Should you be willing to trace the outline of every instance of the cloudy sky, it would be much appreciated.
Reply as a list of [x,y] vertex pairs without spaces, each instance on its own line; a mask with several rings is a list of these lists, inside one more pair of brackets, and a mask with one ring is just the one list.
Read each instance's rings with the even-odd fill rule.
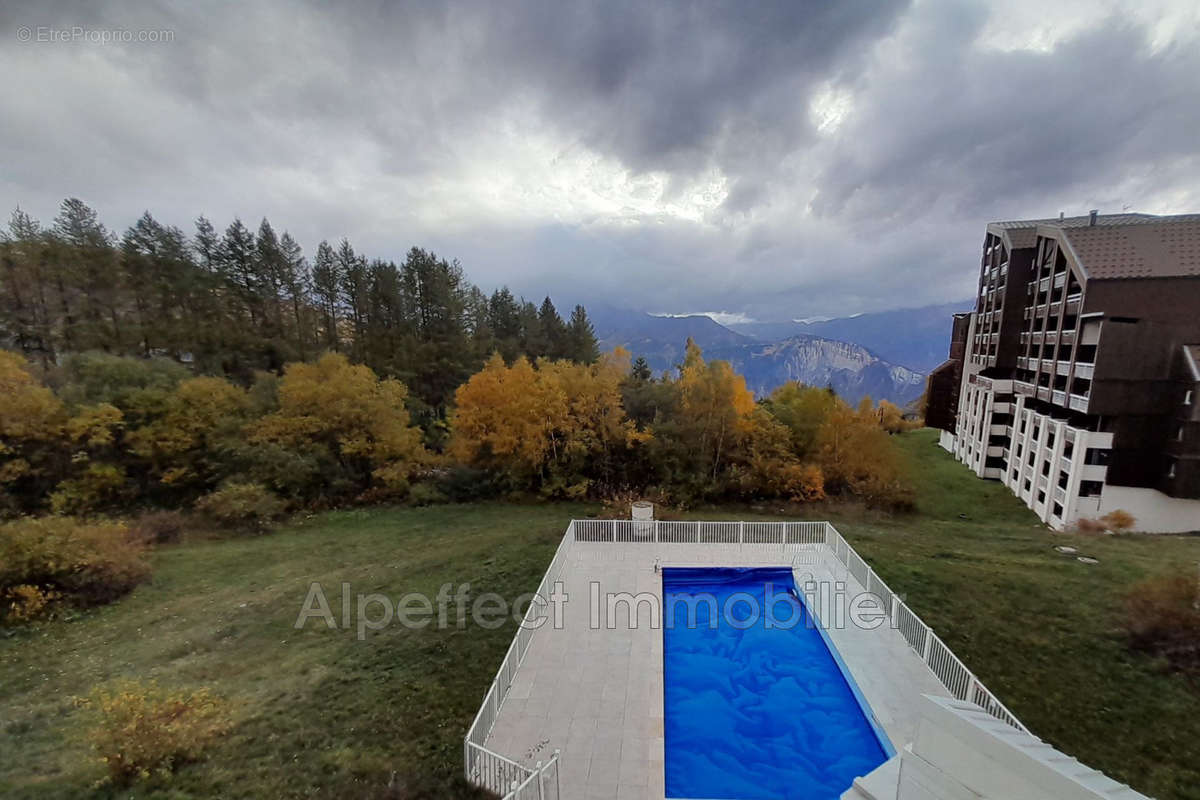
[[75,195],[95,206],[111,229],[124,230],[143,209],[188,231],[201,213],[223,226],[236,215],[252,225],[265,215],[312,251],[319,240],[346,237],[368,255],[398,259],[413,243],[459,259],[472,279],[487,290],[505,283],[524,295],[672,312],[720,312],[768,321],[909,307],[970,297],[985,224],[990,220],[1129,209],[1152,212],[1200,211],[1200,6],[1192,0],[1021,0],[992,4],[964,0],[720,2],[484,0],[442,3],[3,3],[0,17],[0,200],[49,222],[62,198]]

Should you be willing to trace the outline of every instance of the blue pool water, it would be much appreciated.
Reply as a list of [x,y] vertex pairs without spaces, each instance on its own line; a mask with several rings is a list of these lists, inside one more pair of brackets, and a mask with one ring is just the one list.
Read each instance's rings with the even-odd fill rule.
[[[665,789],[668,798],[720,798],[724,800],[820,800],[839,797],[859,777],[881,765],[893,753],[890,743],[865,712],[865,703],[823,632],[813,625],[804,606],[795,593],[791,569],[786,568],[667,568],[663,569],[664,609]],[[717,626],[709,627],[716,608]],[[769,596],[773,615],[766,614]]]

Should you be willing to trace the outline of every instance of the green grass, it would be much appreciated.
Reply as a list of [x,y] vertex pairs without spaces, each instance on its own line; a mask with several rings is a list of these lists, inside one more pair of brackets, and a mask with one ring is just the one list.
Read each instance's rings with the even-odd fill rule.
[[[154,557],[154,579],[125,599],[69,623],[56,623],[0,641],[0,797],[79,798],[105,773],[79,734],[81,716],[70,700],[95,684],[122,677],[155,679],[162,685],[209,686],[232,702],[238,721],[232,733],[211,749],[206,759],[138,791],[139,797],[380,797],[393,772],[410,787],[408,797],[477,796],[461,782],[462,738],[512,637],[513,624],[499,630],[409,630],[393,625],[358,642],[354,631],[332,630],[313,620],[301,632],[292,628],[311,581],[321,581],[337,614],[339,582],[350,581],[354,592],[381,592],[392,598],[414,591],[435,595],[440,584],[470,582],[473,593],[493,591],[510,598],[536,587],[568,520],[587,511],[581,506],[493,506],[334,512],[267,536],[164,548]],[[98,795],[126,796],[101,787]]]
[[[127,796],[92,784],[103,774],[80,735],[83,718],[70,699],[114,677],[154,678],[164,685],[209,686],[235,705],[237,725],[201,762],[183,767],[173,778],[138,787],[137,797],[379,797],[394,771],[413,797],[476,796],[460,779],[462,738],[514,630],[406,630],[394,625],[357,642],[353,631],[330,631],[312,621],[303,632],[292,627],[310,581],[322,581],[337,614],[337,584],[348,580],[357,592],[435,592],[442,583],[471,582],[473,593],[492,590],[509,597],[535,588],[568,519],[595,510],[588,505],[492,505],[332,512],[262,537],[169,546],[154,555],[154,580],[112,606],[0,640],[0,796],[29,797]],[[1200,691],[1153,659],[1126,650],[1120,633],[1122,596],[1139,578],[1200,560],[1200,537],[1086,537],[1049,533],[1002,485],[979,480],[938,448],[929,430],[898,437],[917,488],[918,513],[893,518],[838,508],[806,508],[808,517],[830,517],[875,568],[1034,732],[1083,761],[1158,798],[1200,799]],[[773,518],[776,508],[723,508],[693,511],[692,518]],[[1101,562],[1086,566],[1052,549],[1067,540]]]
[[[980,480],[936,445],[936,431],[923,430],[899,438],[917,489],[918,513],[911,518],[836,520],[839,529],[894,590],[905,594],[910,605],[1034,733],[1087,764],[1156,798],[1200,798],[1200,687],[1164,670],[1162,662],[1128,650],[1122,637],[1123,599],[1131,585],[1143,578],[1180,566],[1195,570],[1200,559],[1200,537],[1056,534],[1043,527],[1032,513],[999,482]],[[1058,544],[1070,544],[1101,563],[1087,566],[1052,549]]]

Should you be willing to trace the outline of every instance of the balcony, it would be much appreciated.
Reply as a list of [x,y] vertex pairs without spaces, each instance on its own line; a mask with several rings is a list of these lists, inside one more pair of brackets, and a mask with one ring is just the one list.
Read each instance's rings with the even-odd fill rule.
[[1093,376],[1094,364],[1090,363],[1075,363],[1075,377],[1091,380]]
[[1018,380],[1014,380],[1013,385],[1014,393],[1026,396],[1033,396],[1035,392],[1034,384],[1024,381]]
[[1077,312],[1080,306],[1082,296],[1080,292],[1067,296],[1066,301],[1066,309],[1067,313],[1073,313]]
[[1065,472],[1070,473],[1071,469],[1071,459],[1065,455],[1060,458],[1060,469]]
[[1058,337],[1059,342],[1063,344],[1073,344],[1075,340],[1075,336],[1076,332],[1075,329],[1068,329],[1061,332]]
[[1052,402],[1056,405],[1066,407],[1066,392],[1062,390],[1054,390],[1052,393]]
[[1071,366],[1071,362],[1067,361],[1057,361],[1055,364],[1055,373],[1058,375],[1065,376],[1069,374]]
[[1043,387],[1039,386],[1037,389],[1037,398],[1042,401],[1049,402],[1051,401],[1052,391],[1049,387]]
[[1067,272],[1063,271],[1055,274],[1053,280],[1053,288],[1061,288],[1065,285]]
[[1054,491],[1054,499],[1060,504],[1065,507],[1066,503],[1066,493],[1064,489],[1060,487],[1056,487]]
[[1069,397],[1069,409],[1086,413],[1088,405],[1088,399],[1085,395],[1071,394]]

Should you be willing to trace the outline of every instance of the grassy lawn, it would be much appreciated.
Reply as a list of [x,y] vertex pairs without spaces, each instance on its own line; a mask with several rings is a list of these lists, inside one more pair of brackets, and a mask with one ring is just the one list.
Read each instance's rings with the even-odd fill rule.
[[[358,592],[435,594],[440,584],[470,582],[473,594],[493,590],[509,598],[535,587],[568,519],[594,510],[587,505],[492,505],[329,513],[262,537],[164,547],[154,557],[154,580],[111,607],[0,640],[0,796],[13,797],[131,796],[92,786],[103,773],[80,736],[81,717],[70,698],[118,677],[156,678],[161,685],[210,686],[236,708],[236,726],[201,762],[183,768],[171,779],[138,786],[137,797],[384,797],[393,772],[411,797],[475,796],[461,781],[461,738],[512,636],[512,623],[500,630],[408,630],[393,625],[358,642],[354,633],[311,622],[303,632],[292,627],[310,581],[322,581],[338,614],[337,584],[348,580]],[[1084,537],[1050,533],[998,483],[979,481],[937,447],[929,431],[900,437],[918,487],[918,514],[889,518],[844,510],[812,509],[809,516],[831,517],[857,548],[1034,732],[1085,762],[1158,798],[1200,798],[1200,692],[1147,657],[1127,652],[1120,637],[1121,597],[1127,586],[1148,574],[1200,560],[1200,537]],[[693,517],[771,519],[774,509],[697,509]],[[1051,548],[1068,540],[1101,562],[1088,567]]]
[[[838,519],[838,527],[895,591],[906,593],[908,602],[1034,733],[1086,763],[1157,798],[1200,798],[1200,687],[1165,671],[1157,660],[1128,651],[1121,636],[1122,600],[1128,587],[1144,577],[1181,565],[1195,570],[1200,559],[1200,537],[1095,536],[1051,533],[1003,485],[979,479],[937,446],[933,430],[910,433],[901,438],[918,491],[918,516],[893,520]],[[1065,543],[1099,559],[1098,565],[1085,565],[1052,549]]]
[[461,780],[462,738],[511,638],[513,624],[499,630],[409,630],[393,625],[358,642],[354,631],[331,630],[315,619],[301,632],[292,628],[311,581],[322,581],[334,612],[340,614],[339,582],[350,581],[354,592],[381,592],[392,598],[414,591],[435,595],[440,584],[469,582],[473,592],[495,591],[509,598],[536,587],[569,518],[586,513],[580,506],[495,506],[334,512],[268,536],[164,548],[156,555],[153,581],[120,602],[70,622],[0,640],[0,797],[79,798],[104,774],[79,734],[80,716],[70,697],[87,693],[91,685],[121,677],[156,678],[161,685],[209,686],[234,702],[237,726],[205,759],[137,792],[138,797],[382,797],[393,772],[410,788],[396,797],[476,796]]

